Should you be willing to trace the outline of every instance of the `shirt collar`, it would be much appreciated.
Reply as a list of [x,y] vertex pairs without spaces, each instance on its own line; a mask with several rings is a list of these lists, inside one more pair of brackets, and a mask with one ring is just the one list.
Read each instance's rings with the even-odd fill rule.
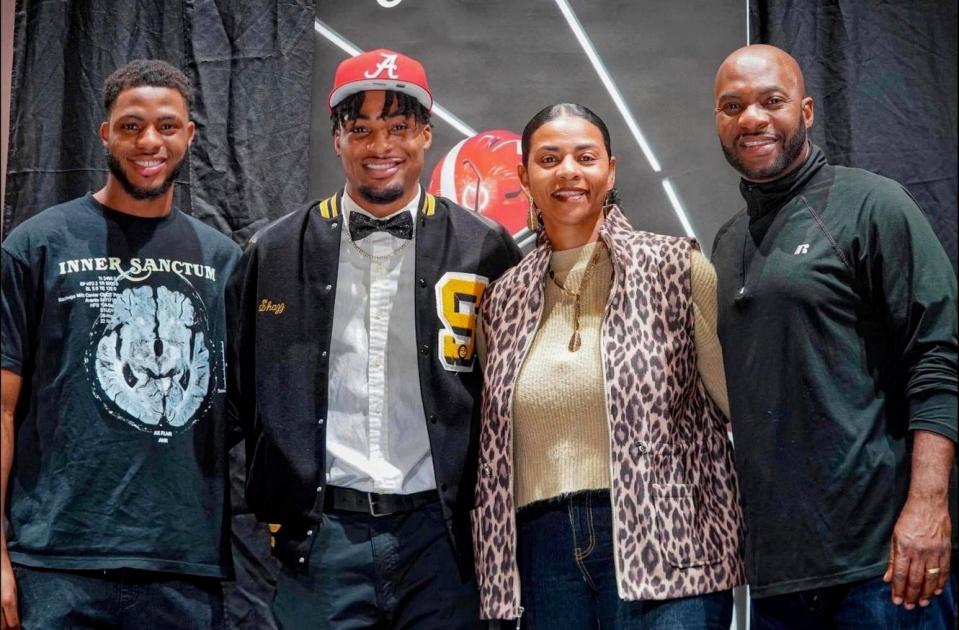
[[384,217],[377,217],[372,214],[360,206],[349,194],[344,188],[342,202],[348,226],[349,216],[352,212],[358,212],[375,219],[387,219],[397,215],[403,212],[409,212],[414,223],[417,217],[420,199],[423,193],[421,186],[417,183],[417,192],[407,205],[393,213]]

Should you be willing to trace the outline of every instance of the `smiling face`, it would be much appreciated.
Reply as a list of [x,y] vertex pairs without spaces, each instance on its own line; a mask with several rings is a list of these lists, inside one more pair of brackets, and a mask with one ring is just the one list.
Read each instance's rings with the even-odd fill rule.
[[386,95],[386,91],[367,91],[357,117],[342,123],[334,133],[334,147],[340,158],[347,180],[347,192],[368,211],[376,216],[385,216],[399,210],[409,203],[417,192],[425,151],[431,145],[431,128],[429,124],[417,123],[413,116],[398,114],[398,103],[384,117],[382,113]]
[[805,95],[802,74],[794,59],[783,51],[771,46],[756,45],[743,48],[731,54],[718,70],[714,88],[716,127],[726,160],[747,180],[760,183],[777,179],[796,169],[808,154],[807,130],[813,124],[813,100]]
[[574,248],[595,240],[603,217],[603,206],[607,194],[615,182],[616,159],[608,155],[600,129],[584,118],[571,115],[562,115],[543,124],[530,137],[528,163],[517,168],[524,189],[541,212],[547,235],[557,250]]
[[120,208],[127,204],[157,199],[172,195],[171,186],[177,175],[195,135],[195,124],[190,121],[186,101],[178,90],[167,87],[141,86],[122,90],[110,110],[108,119],[101,124],[100,131],[112,182],[108,182],[108,189],[114,194],[125,199],[113,199],[113,204]]

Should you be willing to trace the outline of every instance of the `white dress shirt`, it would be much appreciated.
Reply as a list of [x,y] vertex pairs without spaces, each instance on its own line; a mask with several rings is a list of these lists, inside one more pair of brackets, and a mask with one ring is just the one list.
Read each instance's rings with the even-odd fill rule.
[[[348,227],[351,214],[357,211],[372,217],[344,192],[343,205],[345,224],[341,236],[330,354],[329,405],[326,441],[326,475],[328,484],[369,492],[407,494],[436,488],[435,478],[421,395],[416,347],[414,290],[415,239],[408,241],[381,231],[374,232],[356,243],[352,242]],[[397,212],[410,212],[415,226],[421,189],[411,203]]]

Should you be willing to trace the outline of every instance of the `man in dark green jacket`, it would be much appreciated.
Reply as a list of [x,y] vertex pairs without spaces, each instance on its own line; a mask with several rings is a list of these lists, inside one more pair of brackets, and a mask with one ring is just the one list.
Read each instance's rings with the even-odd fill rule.
[[899,183],[865,171],[828,165],[822,151],[806,139],[815,111],[796,60],[775,47],[759,45],[736,50],[720,67],[715,84],[717,130],[728,162],[742,175],[741,191],[748,205],[717,232],[712,259],[718,274],[719,332],[724,351],[738,469],[747,527],[746,566],[753,597],[753,628],[816,627],[955,627],[955,580],[950,575],[951,525],[947,495],[957,436],[957,346],[956,277],[942,247],[915,201]]

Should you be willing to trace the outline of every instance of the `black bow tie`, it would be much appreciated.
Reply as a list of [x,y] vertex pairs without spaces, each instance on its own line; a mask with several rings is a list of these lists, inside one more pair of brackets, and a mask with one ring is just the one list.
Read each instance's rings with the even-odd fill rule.
[[413,233],[413,224],[411,215],[407,210],[397,215],[387,219],[377,220],[359,212],[351,212],[349,216],[349,229],[351,238],[355,243],[376,231],[385,231],[400,239],[411,240]]

